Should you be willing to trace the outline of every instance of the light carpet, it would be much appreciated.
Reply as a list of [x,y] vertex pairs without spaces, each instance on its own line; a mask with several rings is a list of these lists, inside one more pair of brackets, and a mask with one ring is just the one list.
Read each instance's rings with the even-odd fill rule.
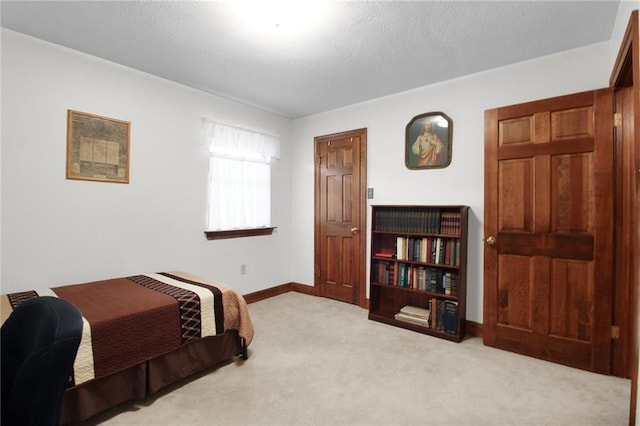
[[480,338],[467,338],[459,344],[368,320],[367,311],[359,307],[327,299],[291,292],[249,305],[256,332],[247,361],[237,360],[182,382],[145,401],[124,405],[102,415],[87,424],[118,425],[478,425],[628,425],[630,380],[591,373],[484,346]]

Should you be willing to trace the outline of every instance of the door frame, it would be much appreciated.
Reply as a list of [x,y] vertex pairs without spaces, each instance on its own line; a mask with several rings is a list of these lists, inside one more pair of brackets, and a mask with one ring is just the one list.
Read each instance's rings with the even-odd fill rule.
[[[631,88],[631,114],[623,114],[621,126],[615,127],[616,158],[616,186],[620,186],[616,203],[616,244],[616,249],[629,257],[624,259],[616,255],[616,269],[614,301],[615,317],[620,321],[620,341],[614,341],[613,366],[614,373],[631,378],[630,407],[629,425],[635,425],[636,419],[638,388],[639,352],[639,339],[638,335],[640,315],[640,266],[640,240],[639,223],[636,212],[640,210],[640,186],[636,171],[640,171],[640,62],[638,10],[634,10],[628,22],[610,78],[609,84],[614,90],[614,98],[618,89]],[[634,141],[626,146],[622,146],[624,141]]]
[[322,224],[320,210],[321,203],[320,182],[320,160],[317,146],[319,139],[336,138],[342,138],[354,136],[360,136],[360,160],[358,165],[360,173],[360,198],[358,208],[360,219],[360,232],[361,236],[358,248],[358,255],[362,260],[359,265],[357,295],[356,303],[361,307],[368,308],[368,301],[366,297],[367,281],[367,262],[366,252],[368,231],[367,220],[367,157],[367,127],[315,137],[313,150],[314,156],[314,289],[317,296],[325,297],[325,287],[319,280],[320,274],[320,236]]

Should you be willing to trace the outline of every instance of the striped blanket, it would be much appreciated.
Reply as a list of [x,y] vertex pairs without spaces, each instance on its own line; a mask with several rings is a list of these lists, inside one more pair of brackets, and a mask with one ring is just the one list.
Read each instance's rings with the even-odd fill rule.
[[220,334],[235,328],[248,346],[253,338],[253,328],[244,299],[229,286],[181,272],[172,272],[141,275],[52,288],[0,295],[0,315],[3,323],[14,308],[29,298],[48,295],[65,299],[79,308],[83,316],[83,335],[74,366],[73,386],[120,371],[173,350],[193,340]]

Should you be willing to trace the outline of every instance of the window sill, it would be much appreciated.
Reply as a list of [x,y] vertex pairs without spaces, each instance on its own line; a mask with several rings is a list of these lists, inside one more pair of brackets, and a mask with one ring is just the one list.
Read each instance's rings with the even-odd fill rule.
[[233,230],[211,231],[204,231],[207,240],[227,239],[257,236],[272,235],[273,231],[277,227],[265,227],[263,228],[259,228],[243,229]]

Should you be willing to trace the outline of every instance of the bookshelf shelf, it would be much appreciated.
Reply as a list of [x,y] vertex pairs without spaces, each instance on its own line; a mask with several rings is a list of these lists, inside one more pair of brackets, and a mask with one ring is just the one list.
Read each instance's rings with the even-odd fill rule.
[[468,206],[419,206],[381,205],[372,207],[370,303],[369,319],[458,342],[464,338],[466,305],[466,275]]
[[[449,295],[435,292],[431,292],[427,290],[423,290],[408,288],[397,287],[393,286],[394,291],[413,293],[426,296],[435,297],[446,299],[455,300],[459,300],[459,297],[455,295]],[[386,288],[393,287],[388,284],[384,284],[375,282],[371,282],[371,286],[378,286]]]

